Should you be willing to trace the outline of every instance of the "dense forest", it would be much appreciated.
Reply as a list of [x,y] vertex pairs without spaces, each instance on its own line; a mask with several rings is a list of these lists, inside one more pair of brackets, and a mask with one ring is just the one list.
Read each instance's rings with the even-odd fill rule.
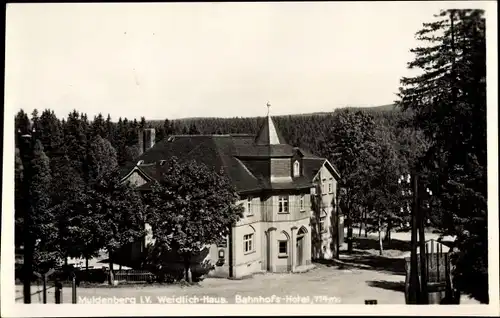
[[[155,120],[148,120],[143,117],[138,120],[123,118],[113,121],[109,114],[105,118],[101,113],[90,120],[88,116],[75,110],[63,119],[59,119],[52,110],[47,109],[41,112],[35,109],[30,116],[21,109],[16,116],[16,134],[23,134],[35,129],[35,134],[41,141],[46,153],[51,156],[69,151],[69,141],[73,139],[83,147],[97,135],[109,141],[116,151],[119,165],[123,165],[125,162],[133,160],[138,153],[138,133],[141,128],[156,128],[156,143],[169,135],[190,134],[256,134],[264,119],[263,117],[207,118],[195,118]],[[394,105],[380,107],[360,108],[344,108],[331,112],[298,115],[278,116],[273,117],[275,123],[289,144],[306,149],[316,154],[321,154],[320,145],[328,128],[332,125],[333,117],[340,111],[361,111],[371,115],[376,124],[394,128],[394,134],[402,131],[396,127],[401,120],[410,118],[408,114],[397,110]],[[76,154],[69,157],[74,158]]]

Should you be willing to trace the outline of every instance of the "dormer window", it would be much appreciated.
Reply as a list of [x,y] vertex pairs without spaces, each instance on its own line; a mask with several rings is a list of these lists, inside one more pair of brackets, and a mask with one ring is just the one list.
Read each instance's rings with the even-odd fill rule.
[[247,215],[249,216],[253,215],[252,206],[252,198],[248,197],[250,198],[247,198]]
[[299,177],[300,175],[300,165],[299,161],[296,160],[293,165],[293,176],[295,177]]

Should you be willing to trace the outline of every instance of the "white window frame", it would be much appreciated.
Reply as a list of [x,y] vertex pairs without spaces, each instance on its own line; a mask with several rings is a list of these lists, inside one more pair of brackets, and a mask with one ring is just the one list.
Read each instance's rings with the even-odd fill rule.
[[278,198],[278,213],[282,213],[284,214],[289,213],[289,196],[287,195],[280,195]]
[[251,234],[245,234],[243,237],[243,245],[244,253],[246,254],[254,252],[255,245],[254,244],[254,233],[249,233]]
[[333,193],[333,186],[332,182],[329,182],[328,185],[328,189],[329,189],[328,193],[331,193],[329,194]]
[[306,195],[302,194],[299,197],[299,207],[301,212],[304,212],[305,210],[305,196]]
[[253,213],[252,204],[252,198],[248,197],[250,198],[247,198],[247,215],[249,216],[251,216],[255,213]]
[[300,164],[298,160],[295,160],[293,166],[293,176],[295,177],[299,177],[300,175]]
[[[278,243],[278,257],[288,257],[288,240],[279,240]],[[281,244],[284,243],[285,245],[285,251],[283,254],[280,250]]]

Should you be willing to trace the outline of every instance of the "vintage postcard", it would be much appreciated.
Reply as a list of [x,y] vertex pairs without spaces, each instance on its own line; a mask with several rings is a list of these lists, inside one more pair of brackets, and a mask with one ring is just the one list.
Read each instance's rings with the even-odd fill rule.
[[492,1],[447,1],[395,2],[91,3],[9,3],[6,8],[5,93],[1,251],[1,315],[8,317],[175,315],[322,315],[343,314],[390,315],[498,315],[500,308],[498,259],[497,4]]

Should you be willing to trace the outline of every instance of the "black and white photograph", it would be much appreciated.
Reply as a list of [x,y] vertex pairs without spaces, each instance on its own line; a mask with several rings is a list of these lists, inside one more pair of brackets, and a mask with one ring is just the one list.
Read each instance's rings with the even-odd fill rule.
[[358,1],[286,2],[10,3],[6,5],[3,160],[1,244],[1,315],[8,317],[176,315],[294,315],[298,314],[443,315],[499,315],[499,302],[497,4],[493,1]]

